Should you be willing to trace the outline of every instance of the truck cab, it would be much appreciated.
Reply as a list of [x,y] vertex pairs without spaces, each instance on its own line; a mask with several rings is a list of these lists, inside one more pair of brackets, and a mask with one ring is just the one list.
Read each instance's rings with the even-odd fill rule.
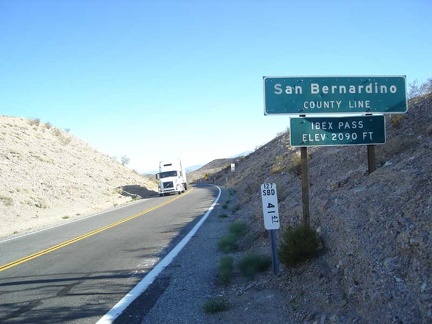
[[180,194],[186,190],[187,190],[187,185],[185,168],[180,160],[170,162],[162,161],[159,164],[159,173],[156,174],[156,177],[159,181],[158,190],[159,196],[163,196],[167,194],[176,193]]

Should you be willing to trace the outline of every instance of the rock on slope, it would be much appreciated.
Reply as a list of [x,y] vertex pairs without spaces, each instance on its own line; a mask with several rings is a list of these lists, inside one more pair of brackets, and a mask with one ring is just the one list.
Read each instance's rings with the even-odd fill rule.
[[[286,296],[279,306],[285,309],[287,323],[321,323],[325,322],[340,323],[432,323],[432,113],[432,94],[410,100],[408,114],[386,117],[387,143],[376,147],[378,169],[371,174],[367,173],[367,153],[366,146],[309,148],[310,213],[311,225],[321,233],[325,247],[319,257],[296,268],[282,267],[278,277],[267,274],[250,283],[237,283],[218,292],[235,304],[244,299],[252,315],[260,290],[272,288]],[[277,183],[282,227],[278,234],[279,240],[286,227],[301,222],[302,207],[300,170],[296,167],[299,151],[289,146],[289,134],[283,134],[240,161],[234,174],[222,171],[218,179],[223,185],[227,176],[241,207],[233,216],[247,222],[251,233],[240,253],[255,252],[271,253],[268,236],[263,225],[259,188],[261,183],[273,182]],[[218,315],[219,321],[245,319],[246,314],[234,314],[229,310]],[[273,316],[269,313],[268,318],[270,323]]]
[[100,153],[81,140],[62,130],[57,129],[48,123],[42,123],[38,120],[4,116],[0,116],[0,173],[2,181],[0,188],[0,238],[59,223],[129,201],[135,197],[126,193],[132,191],[140,195],[150,195],[156,187],[154,183],[112,159]]

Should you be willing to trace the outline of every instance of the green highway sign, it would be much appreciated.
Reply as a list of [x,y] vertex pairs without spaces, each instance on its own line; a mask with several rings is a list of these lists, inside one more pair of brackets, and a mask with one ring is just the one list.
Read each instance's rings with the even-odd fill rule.
[[353,76],[351,77],[264,77],[264,115],[281,114],[301,115],[334,113],[343,114],[405,113],[407,111],[406,76]]
[[385,144],[385,124],[383,115],[370,116],[336,117],[310,117],[300,118],[296,117],[290,118],[290,145],[294,147],[323,146],[354,145],[364,145]]

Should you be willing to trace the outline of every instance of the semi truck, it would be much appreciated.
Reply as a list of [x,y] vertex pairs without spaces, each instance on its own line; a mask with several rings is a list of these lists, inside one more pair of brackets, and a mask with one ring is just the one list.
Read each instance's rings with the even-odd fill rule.
[[163,196],[169,194],[175,193],[180,194],[188,189],[187,184],[185,168],[181,160],[175,160],[171,161],[159,161],[159,171],[156,175],[156,177],[159,181],[158,190],[159,196]]

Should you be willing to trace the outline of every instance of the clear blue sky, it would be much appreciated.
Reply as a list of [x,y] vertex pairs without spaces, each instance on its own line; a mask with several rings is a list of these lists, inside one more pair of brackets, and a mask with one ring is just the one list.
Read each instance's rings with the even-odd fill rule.
[[288,116],[264,116],[262,76],[398,75],[406,75],[408,84],[417,79],[421,83],[432,77],[432,0],[376,0],[356,1],[336,0],[320,1],[230,0],[226,1],[196,0],[159,1],[151,0],[50,0],[0,0],[0,114],[40,119],[72,133],[103,153],[113,156],[126,156],[130,158],[130,167],[142,171],[155,170],[160,159],[182,158],[189,165],[207,163],[216,158],[228,157],[257,148],[288,128]]

